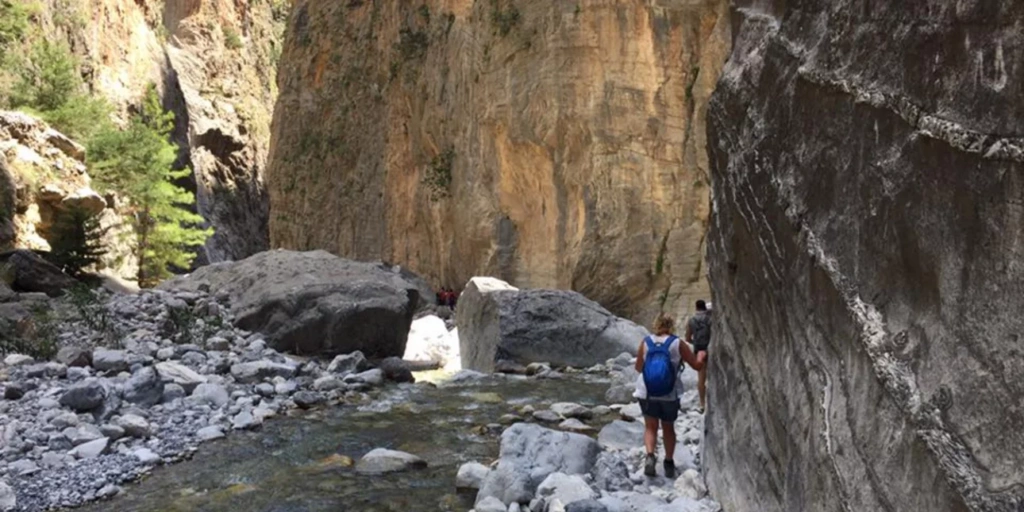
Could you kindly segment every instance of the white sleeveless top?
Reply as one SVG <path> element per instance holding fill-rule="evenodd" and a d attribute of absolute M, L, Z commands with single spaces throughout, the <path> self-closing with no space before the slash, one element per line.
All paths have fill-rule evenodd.
<path fill-rule="evenodd" d="M 677 372 L 677 382 L 671 394 L 658 397 L 648 397 L 647 392 L 642 373 L 637 377 L 635 391 L 632 397 L 640 399 L 671 401 L 677 400 L 681 390 L 681 384 L 679 380 L 679 376 L 682 372 Z M 677 337 L 669 348 L 670 357 L 673 364 L 680 371 L 682 360 L 679 350 L 679 345 L 682 341 Z M 656 345 L 660 345 L 665 343 L 669 337 L 668 335 L 652 335 L 651 337 Z M 648 353 L 645 347 L 645 359 Z"/>

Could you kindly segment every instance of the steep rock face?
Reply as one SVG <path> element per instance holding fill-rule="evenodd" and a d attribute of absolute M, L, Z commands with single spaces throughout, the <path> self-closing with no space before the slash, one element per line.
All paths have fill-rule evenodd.
<path fill-rule="evenodd" d="M 70 41 L 72 50 L 84 60 L 90 86 L 121 109 L 137 102 L 150 82 L 159 85 L 165 107 L 177 113 L 175 138 L 182 148 L 181 163 L 193 168 L 198 210 L 217 231 L 204 248 L 203 260 L 212 261 L 239 259 L 267 248 L 267 195 L 262 181 L 269 143 L 270 120 L 276 94 L 275 72 L 288 6 L 288 0 L 265 0 L 246 2 L 227 0 L 45 0 L 44 20 L 47 30 Z"/>
<path fill-rule="evenodd" d="M 101 259 L 99 270 L 123 277 L 134 276 L 137 272 L 137 263 L 123 229 L 124 220 L 117 210 L 117 197 L 104 198 L 91 188 L 91 181 L 84 162 L 84 148 L 31 115 L 18 112 L 0 111 L 0 252 L 16 248 L 49 251 L 60 229 L 54 229 L 68 212 L 76 208 L 97 216 L 106 230 L 102 240 L 107 252 Z"/>
<path fill-rule="evenodd" d="M 298 249 L 324 248 L 355 259 L 382 259 L 407 264 L 436 283 L 459 288 L 472 275 L 494 275 L 521 287 L 573 288 L 621 315 L 647 320 L 663 306 L 670 311 L 708 292 L 702 267 L 709 194 L 704 140 L 704 105 L 727 53 L 729 25 L 724 0 L 611 1 L 463 0 L 318 2 L 301 0 L 293 7 L 279 80 L 281 95 L 275 111 L 268 176 L 271 246 Z"/>
<path fill-rule="evenodd" d="M 1024 158 L 1024 40 L 1019 29 L 1024 20 L 1024 4 L 1007 0 L 991 2 L 888 2 L 811 0 L 802 2 L 737 1 L 735 46 L 708 111 L 714 212 L 707 250 L 716 311 L 709 386 L 710 400 L 705 451 L 709 487 L 727 510 L 1017 511 L 1024 505 L 1024 409 L 1024 354 L 1021 343 L 1024 275 L 1020 270 Z"/>

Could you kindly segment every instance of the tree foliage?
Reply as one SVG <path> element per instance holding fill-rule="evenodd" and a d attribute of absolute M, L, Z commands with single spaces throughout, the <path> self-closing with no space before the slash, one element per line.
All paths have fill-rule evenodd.
<path fill-rule="evenodd" d="M 174 165 L 177 155 L 177 146 L 169 141 L 174 119 L 173 113 L 164 112 L 154 86 L 150 86 L 141 106 L 124 130 L 107 128 L 92 139 L 87 148 L 93 175 L 99 185 L 118 192 L 129 200 L 136 245 L 135 252 L 139 262 L 139 284 L 145 286 L 150 286 L 171 275 L 172 268 L 188 268 L 195 256 L 193 249 L 201 246 L 212 233 L 209 229 L 197 228 L 203 221 L 202 217 L 186 209 L 195 202 L 194 194 L 178 186 L 173 182 L 191 174 L 189 169 L 174 170 Z"/>
<path fill-rule="evenodd" d="M 101 225 L 99 216 L 82 208 L 76 207 L 61 213 L 54 225 L 51 238 L 51 250 L 49 260 L 65 272 L 73 277 L 80 278 L 86 269 L 94 267 L 100 263 L 103 256 L 107 253 L 103 239 L 110 229 Z"/>

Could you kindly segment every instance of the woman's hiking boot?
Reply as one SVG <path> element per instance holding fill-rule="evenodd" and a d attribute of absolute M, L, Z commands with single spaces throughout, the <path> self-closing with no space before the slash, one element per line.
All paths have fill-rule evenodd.
<path fill-rule="evenodd" d="M 653 477 L 656 476 L 656 456 L 653 454 L 647 454 L 645 464 L 644 470 L 644 474 L 649 477 Z"/>
<path fill-rule="evenodd" d="M 664 468 L 664 473 L 666 478 L 673 479 L 676 477 L 676 468 L 673 460 L 667 459 L 663 462 Z"/>

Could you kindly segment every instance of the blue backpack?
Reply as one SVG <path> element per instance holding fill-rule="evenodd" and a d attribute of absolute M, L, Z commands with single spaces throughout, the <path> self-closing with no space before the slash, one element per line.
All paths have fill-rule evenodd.
<path fill-rule="evenodd" d="M 669 336 L 663 344 L 656 344 L 651 336 L 645 337 L 646 354 L 643 369 L 643 377 L 648 397 L 658 397 L 670 395 L 673 391 L 676 383 L 676 377 L 677 371 L 672 362 L 670 349 L 677 337 Z"/>

